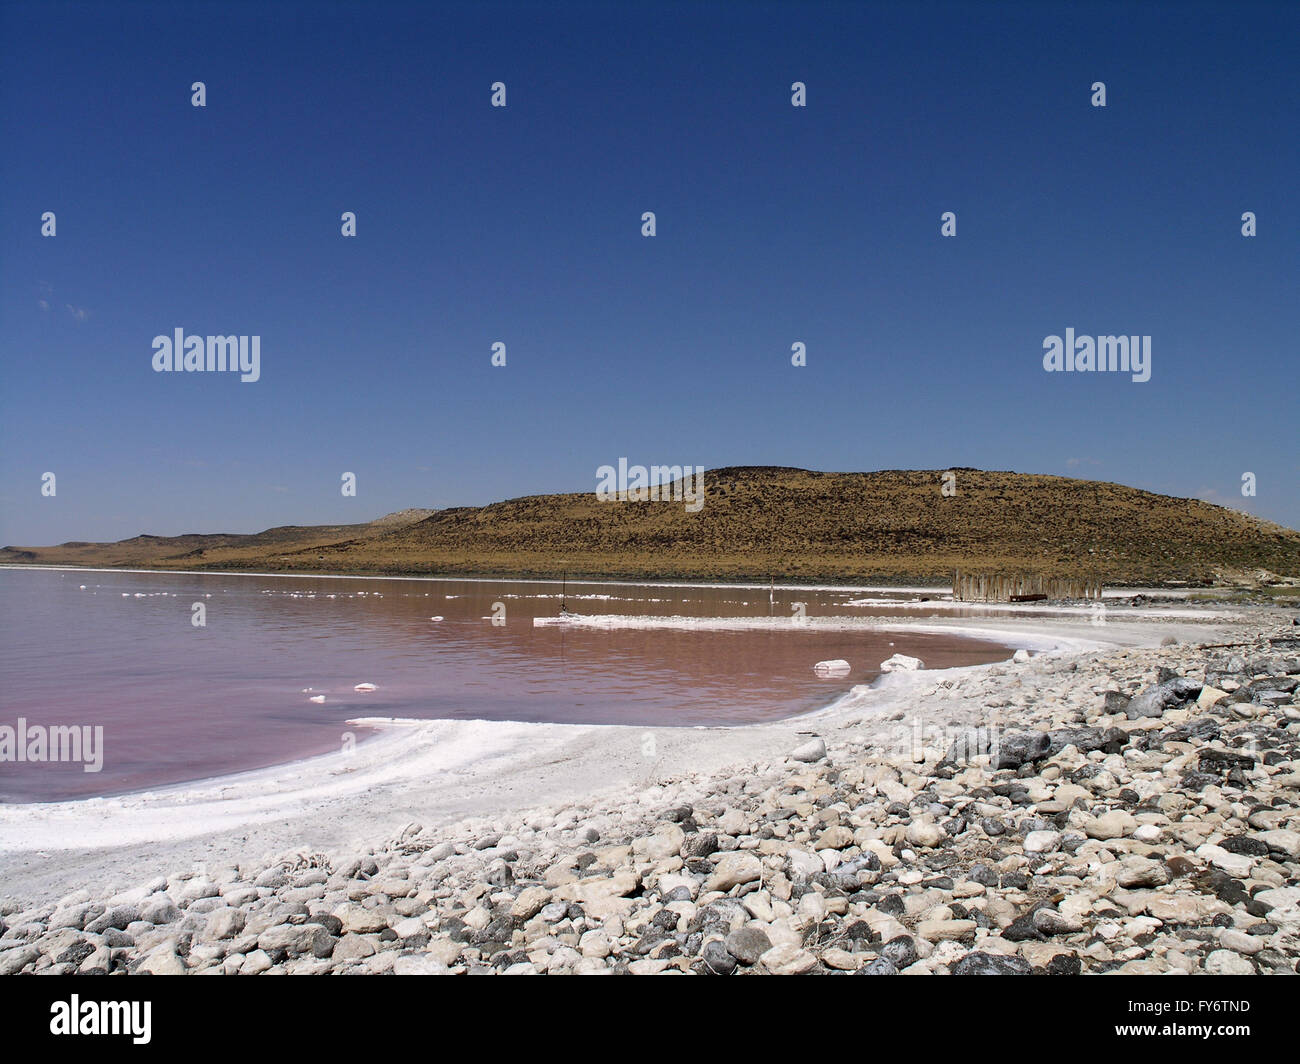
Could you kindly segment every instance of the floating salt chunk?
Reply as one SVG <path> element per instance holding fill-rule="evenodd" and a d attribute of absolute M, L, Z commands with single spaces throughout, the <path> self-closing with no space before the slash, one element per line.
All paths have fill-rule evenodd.
<path fill-rule="evenodd" d="M 851 670 L 850 663 L 842 659 L 833 659 L 819 662 L 813 666 L 815 673 L 820 676 L 840 676 L 847 675 Z"/>
<path fill-rule="evenodd" d="M 88 586 L 84 585 L 80 585 L 79 588 L 81 590 L 86 590 Z"/>
<path fill-rule="evenodd" d="M 324 703 L 326 700 L 326 696 L 322 695 L 315 695 L 310 697 L 309 701 L 316 703 Z"/>
<path fill-rule="evenodd" d="M 377 690 L 377 685 L 368 682 L 365 682 L 355 685 L 354 690 L 360 692 L 371 692 Z"/>
<path fill-rule="evenodd" d="M 918 658 L 896 653 L 880 665 L 881 672 L 906 671 L 916 671 L 924 668 L 923 662 Z"/>

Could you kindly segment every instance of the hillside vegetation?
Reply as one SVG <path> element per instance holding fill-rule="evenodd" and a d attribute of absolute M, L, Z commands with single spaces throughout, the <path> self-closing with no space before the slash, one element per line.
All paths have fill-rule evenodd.
<path fill-rule="evenodd" d="M 276 528 L 254 535 L 141 536 L 111 544 L 68 543 L 55 547 L 3 549 L 0 561 L 42 564 L 324 572 L 546 576 L 561 574 L 643 578 L 875 581 L 948 580 L 953 569 L 1091 576 L 1115 586 L 1181 581 L 1206 586 L 1245 574 L 1245 582 L 1300 577 L 1300 533 L 1207 502 L 1169 497 L 1110 483 L 1007 472 L 956 470 L 956 495 L 941 494 L 943 470 L 828 473 L 773 467 L 738 467 L 705 472 L 705 505 L 691 514 L 682 501 L 602 502 L 592 493 L 532 496 L 477 507 L 405 511 L 367 524 Z"/>

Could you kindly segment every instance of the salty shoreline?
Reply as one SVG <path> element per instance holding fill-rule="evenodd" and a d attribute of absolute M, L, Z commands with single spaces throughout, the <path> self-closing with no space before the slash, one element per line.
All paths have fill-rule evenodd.
<path fill-rule="evenodd" d="M 597 800 L 620 786 L 647 782 L 665 774 L 718 773 L 729 765 L 776 755 L 809 730 L 834 726 L 846 716 L 880 715 L 910 706 L 909 692 L 941 674 L 930 671 L 886 676 L 870 687 L 857 687 L 823 709 L 784 721 L 725 728 L 652 728 L 469 721 L 365 722 L 383 733 L 358 744 L 350 756 L 331 754 L 250 772 L 119 797 L 0 807 L 0 895 L 25 900 L 58 895 L 85 881 L 125 886 L 145 868 L 159 874 L 198 862 L 247 859 L 301 847 L 322 851 L 352 849 L 418 818 L 428 826 L 561 801 Z M 1198 635 L 1181 616 L 1173 626 L 1143 619 L 1140 612 L 1100 625 L 1057 617 L 997 618 L 997 628 L 982 618 L 848 619 L 849 625 L 978 637 L 1028 650 L 1081 652 L 1097 648 L 1154 644 L 1171 632 L 1181 638 L 1201 638 L 1223 626 L 1220 613 L 1189 611 L 1208 626 Z M 990 665 L 943 671 L 943 677 L 987 670 Z M 809 624 L 837 625 L 839 618 L 811 618 Z"/>
<path fill-rule="evenodd" d="M 443 773 L 411 779 L 400 757 L 358 773 L 341 794 L 308 765 L 291 792 L 264 775 L 241 797 L 176 793 L 139 807 L 87 802 L 38 826 L 6 820 L 3 830 L 28 845 L 72 844 L 74 849 L 23 850 L 6 870 L 0 910 L 0 973 L 304 974 L 767 973 L 945 974 L 1291 972 L 1300 956 L 1299 822 L 1300 656 L 1289 613 L 1263 607 L 1232 617 L 1207 612 L 1199 622 L 1005 620 L 998 635 L 1039 649 L 993 665 L 893 673 L 797 720 L 730 728 L 644 729 L 510 725 L 508 742 L 488 761 L 474 721 L 439 737 Z M 152 836 L 95 851 L 134 820 Z M 420 746 L 408 722 L 393 722 L 393 751 Z M 184 817 L 208 835 L 179 837 Z M 210 819 L 225 799 L 230 824 Z"/>

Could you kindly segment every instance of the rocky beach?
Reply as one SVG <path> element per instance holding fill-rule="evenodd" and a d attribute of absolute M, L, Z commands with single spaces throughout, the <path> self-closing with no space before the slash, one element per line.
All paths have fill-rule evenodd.
<path fill-rule="evenodd" d="M 1260 606 L 1223 616 L 1191 610 L 1178 622 L 1126 619 L 1122 638 L 1088 648 L 1084 625 L 1052 649 L 1022 650 L 998 665 L 904 673 L 781 728 L 723 729 L 711 762 L 694 765 L 686 754 L 587 794 L 438 823 L 408 822 L 372 844 L 239 855 L 240 839 L 206 850 L 210 857 L 120 889 L 115 876 L 83 876 L 81 890 L 47 898 L 0 889 L 0 974 L 1253 974 L 1293 974 L 1300 956 L 1300 638 L 1291 612 Z"/>

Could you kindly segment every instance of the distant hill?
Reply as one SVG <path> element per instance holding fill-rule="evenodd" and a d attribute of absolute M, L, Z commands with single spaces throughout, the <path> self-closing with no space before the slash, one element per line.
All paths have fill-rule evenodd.
<path fill-rule="evenodd" d="M 941 494 L 943 470 L 826 473 L 779 467 L 735 467 L 705 472 L 705 505 L 691 514 L 682 502 L 600 502 L 593 492 L 525 497 L 478 507 L 405 511 L 361 525 L 274 528 L 255 535 L 142 536 L 116 543 L 3 548 L 0 562 L 324 572 L 546 576 L 561 574 L 645 578 L 865 581 L 947 580 L 953 569 L 1091 576 L 1113 585 L 1179 582 L 1206 585 L 1245 575 L 1252 579 L 1300 578 L 1300 533 L 1206 502 L 1159 495 L 1115 484 L 1059 477 L 956 469 L 956 495 Z"/>
<path fill-rule="evenodd" d="M 430 509 L 409 509 L 386 515 L 368 523 L 316 526 L 280 526 L 251 534 L 221 533 L 162 537 L 144 533 L 124 540 L 108 543 L 72 541 L 54 546 L 35 548 L 8 546 L 0 549 L 0 563 L 20 563 L 94 566 L 98 567 L 203 568 L 241 568 L 254 559 L 346 541 L 361 542 L 407 524 L 424 519 L 438 511 Z"/>

